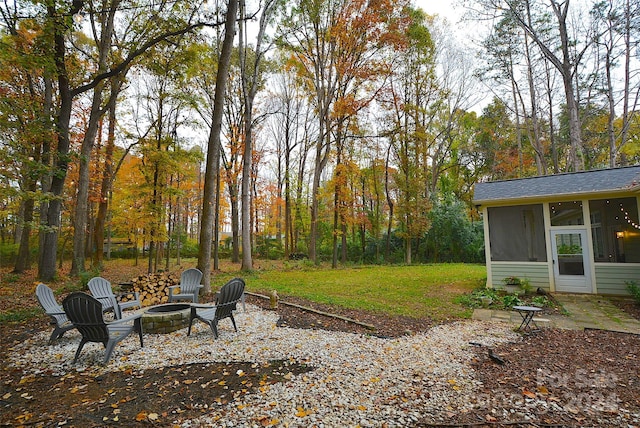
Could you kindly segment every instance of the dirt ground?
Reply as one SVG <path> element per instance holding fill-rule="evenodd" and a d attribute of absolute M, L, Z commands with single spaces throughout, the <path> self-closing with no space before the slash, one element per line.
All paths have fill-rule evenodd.
<path fill-rule="evenodd" d="M 493 350 L 474 348 L 473 367 L 484 386 L 469 400 L 477 405 L 477 411 L 464 413 L 452 411 L 447 425 L 438 425 L 426 415 L 416 426 L 614 426 L 609 417 L 621 412 L 640 412 L 640 336 L 598 331 L 567 331 L 548 329 L 540 333 L 524 336 L 523 341 L 504 345 Z M 5 364 L 12 347 L 36 331 L 50 329 L 43 314 L 34 322 L 0 324 L 2 344 L 0 348 L 0 426 L 47 426 L 103 427 L 172 426 L 161 421 L 190 419 L 207 412 L 207 403 L 232 401 L 268 383 L 282 382 L 288 373 L 296 374 L 308 371 L 308 367 L 287 361 L 275 361 L 259 366 L 249 363 L 208 363 L 185 365 L 151 370 L 110 373 L 97 377 L 80 372 L 59 376 L 47 374 L 27 376 Z M 370 312 L 349 310 L 316 304 L 288 296 L 281 296 L 281 300 L 314 308 L 376 326 L 375 331 L 351 322 L 321 315 L 283 304 L 278 306 L 279 324 L 292 327 L 334 330 L 389 337 L 394 337 L 426 330 L 434 324 L 431 320 L 381 316 Z M 554 411 L 553 406 L 542 416 L 543 424 L 530 425 L 526 420 L 520 420 L 518 411 L 528 400 L 542 400 L 549 403 L 570 401 L 576 407 L 569 412 Z M 632 302 L 622 300 L 619 305 L 640 319 L 640 308 Z M 268 301 L 249 295 L 248 302 L 267 308 Z M 251 374 L 238 384 L 237 369 Z M 38 306 L 34 298 L 24 298 L 21 305 Z M 2 297 L 3 310 L 14 300 Z"/>

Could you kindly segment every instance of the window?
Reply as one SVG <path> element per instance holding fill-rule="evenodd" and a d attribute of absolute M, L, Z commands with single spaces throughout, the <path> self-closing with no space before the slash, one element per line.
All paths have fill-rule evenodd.
<path fill-rule="evenodd" d="M 543 209 L 542 204 L 505 207 L 496 207 L 488 208 L 488 216 L 491 256 L 491 261 L 533 261 L 546 262 L 545 232 L 544 227 Z"/>
<path fill-rule="evenodd" d="M 594 261 L 599 262 L 640 263 L 640 225 L 638 219 L 638 211 L 636 197 L 626 198 L 595 200 L 589 202 L 593 245 L 594 249 Z"/>
<path fill-rule="evenodd" d="M 551 226 L 583 225 L 584 225 L 582 206 L 582 202 L 578 201 L 569 201 L 565 202 L 558 202 L 549 204 L 551 222 Z"/>

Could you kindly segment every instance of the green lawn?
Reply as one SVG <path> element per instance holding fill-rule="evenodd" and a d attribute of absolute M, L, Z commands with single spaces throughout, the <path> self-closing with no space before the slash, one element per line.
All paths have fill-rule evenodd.
<path fill-rule="evenodd" d="M 472 311 L 455 302 L 457 297 L 485 284 L 486 276 L 485 265 L 453 264 L 435 264 L 430 265 L 398 266 L 371 266 L 335 269 L 319 268 L 298 268 L 255 271 L 249 274 L 240 274 L 247 281 L 247 291 L 264 292 L 275 290 L 282 295 L 292 295 L 305 298 L 320 303 L 333 304 L 356 309 L 365 309 L 383 313 L 416 317 L 428 317 L 440 321 L 455 318 L 469 318 Z M 222 283 L 238 272 L 215 275 L 214 283 Z"/>

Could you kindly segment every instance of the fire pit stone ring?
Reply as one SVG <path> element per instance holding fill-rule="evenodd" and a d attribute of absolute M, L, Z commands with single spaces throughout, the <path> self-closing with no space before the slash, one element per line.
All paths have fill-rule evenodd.
<path fill-rule="evenodd" d="M 172 303 L 168 304 L 163 304 L 149 307 L 143 312 L 142 321 L 143 330 L 145 333 L 160 334 L 165 334 L 187 327 L 189 323 L 190 313 L 190 304 L 186 303 Z"/>

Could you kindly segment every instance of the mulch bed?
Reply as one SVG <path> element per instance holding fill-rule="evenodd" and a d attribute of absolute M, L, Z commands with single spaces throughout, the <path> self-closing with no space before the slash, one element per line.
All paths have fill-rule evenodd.
<path fill-rule="evenodd" d="M 229 402 L 267 383 L 281 382 L 291 374 L 303 373 L 310 368 L 288 361 L 275 361 L 262 365 L 247 363 L 205 363 L 163 368 L 153 370 L 110 373 L 97 377 L 80 372 L 59 376 L 47 374 L 26 377 L 3 364 L 0 373 L 0 426 L 70 426 L 87 427 L 110 426 L 167 426 L 165 421 L 179 421 L 197 417 L 207 411 L 209 406 Z M 517 344 L 506 344 L 491 351 L 506 362 L 499 365 L 488 356 L 488 349 L 474 348 L 474 368 L 483 386 L 471 400 L 480 401 L 489 397 L 495 397 L 478 404 L 478 410 L 470 413 L 451 412 L 449 426 L 498 426 L 517 423 L 517 414 L 510 411 L 519 406 L 509 401 L 514 397 L 562 402 L 572 400 L 577 406 L 574 412 L 548 412 L 540 417 L 541 423 L 578 426 L 607 426 L 608 409 L 640 412 L 640 336 L 598 331 L 579 332 L 573 331 L 547 330 L 542 333 L 526 336 Z M 298 328 L 322 329 L 392 337 L 426 331 L 433 325 L 432 320 L 381 316 L 372 312 L 351 310 L 312 303 L 302 299 L 284 296 L 277 310 L 280 317 L 278 324 Z M 46 317 L 39 317 L 35 324 L 0 324 L 3 345 L 0 349 L 0 360 L 5 361 L 11 347 L 40 330 L 48 329 Z M 355 323 L 324 316 L 286 305 L 282 301 L 310 307 L 376 326 L 374 331 Z M 248 302 L 268 309 L 270 301 L 250 296 Z M 250 374 L 240 383 L 237 376 L 227 376 L 240 370 Z M 435 426 L 426 415 L 416 426 Z M 640 308 L 632 304 L 627 310 L 640 317 Z M 602 405 L 605 410 L 593 410 L 589 405 Z M 527 426 L 526 420 L 519 426 Z"/>

